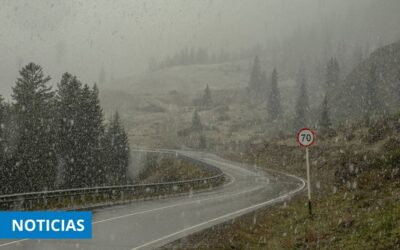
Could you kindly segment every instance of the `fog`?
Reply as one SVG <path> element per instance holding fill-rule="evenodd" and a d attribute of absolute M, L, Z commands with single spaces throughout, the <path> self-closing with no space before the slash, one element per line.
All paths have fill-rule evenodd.
<path fill-rule="evenodd" d="M 150 58 L 162 58 L 186 47 L 203 47 L 211 51 L 225 50 L 233 53 L 257 45 L 266 48 L 267 56 L 280 55 L 286 50 L 284 46 L 296 47 L 291 55 L 283 55 L 289 58 L 299 51 L 304 54 L 324 47 L 326 53 L 335 53 L 337 48 L 344 45 L 348 48 L 367 45 L 369 51 L 377 46 L 392 42 L 399 38 L 399 5 L 396 0 L 298 0 L 258 0 L 244 1 L 240 0 L 228 1 L 219 0 L 201 1 L 174 0 L 134 1 L 123 0 L 113 1 L 94 1 L 2 0 L 0 11 L 0 55 L 2 62 L 0 69 L 0 93 L 7 97 L 18 75 L 18 70 L 24 65 L 32 61 L 42 65 L 46 73 L 52 76 L 53 84 L 58 82 L 63 72 L 68 71 L 79 76 L 86 83 L 97 83 L 102 66 L 109 78 L 121 78 L 145 72 Z M 300 55 L 296 60 L 308 60 L 309 55 Z M 321 51 L 315 51 L 319 56 Z"/>
<path fill-rule="evenodd" d="M 14 213 L 0 212 L 0 249 L 153 249 L 164 245 L 163 249 L 355 249 L 400 249 L 400 122 L 400 0 L 0 0 L 0 203 L 0 209 Z M 94 212 L 87 221 L 88 236 L 83 237 L 68 230 L 71 216 L 55 215 L 56 210 Z M 8 235 L 7 227 L 23 220 L 25 226 Z M 42 229 L 43 215 L 50 216 L 52 230 Z M 46 211 L 30 219 L 28 214 L 14 211 Z M 59 221 L 68 224 L 65 230 L 53 227 Z"/>

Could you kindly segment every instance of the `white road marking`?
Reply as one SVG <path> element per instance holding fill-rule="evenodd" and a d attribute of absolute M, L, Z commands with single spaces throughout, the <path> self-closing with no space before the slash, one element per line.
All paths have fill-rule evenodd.
<path fill-rule="evenodd" d="M 168 206 L 166 206 L 154 209 L 142 211 L 138 212 L 110 218 L 103 220 L 97 221 L 92 223 L 92 225 L 98 224 L 104 222 L 110 221 L 131 216 L 137 215 L 160 210 L 174 207 L 187 205 L 199 202 L 222 197 L 223 196 L 219 196 L 217 197 L 212 197 L 204 199 L 201 199 L 189 202 L 180 203 Z M 10 245 L 17 244 L 17 243 L 29 240 L 30 239 L 20 239 L 22 240 L 18 240 L 9 242 L 2 244 L 0 244 L 0 247 L 8 246 Z M 226 173 L 224 174 L 228 175 L 231 179 L 232 180 L 228 183 L 223 185 L 223 187 L 226 187 L 232 184 L 236 181 L 236 178 L 230 174 Z M 229 195 L 227 196 L 233 196 L 242 194 L 243 192 L 239 193 L 237 193 Z M 255 190 L 253 190 L 249 190 L 245 192 L 251 192 Z M 263 187 L 259 187 L 256 189 L 258 189 Z"/>
<path fill-rule="evenodd" d="M 13 241 L 5 243 L 0 245 L 0 247 L 8 246 L 9 245 L 16 244 L 20 242 L 22 242 L 27 240 L 29 239 L 20 239 L 22 240 Z"/>
<path fill-rule="evenodd" d="M 229 182 L 222 185 L 221 187 L 225 188 L 233 184 L 236 180 L 236 178 L 230 174 L 228 173 L 224 173 L 224 174 L 229 176 L 230 180 Z M 205 190 L 196 190 L 192 193 L 195 194 L 203 194 L 208 192 L 215 191 L 215 189 L 211 190 L 212 191 L 207 191 L 207 189 L 203 189 Z M 110 210 L 115 210 L 115 207 L 111 206 L 110 208 L 104 208 L 100 209 L 103 211 Z M 181 197 L 184 197 L 188 195 L 188 193 L 182 193 L 185 195 Z M 167 194 L 167 198 L 169 198 L 168 196 Z M 117 204 L 116 204 L 117 206 L 119 205 Z M 173 198 L 172 196 L 171 198 Z M 198 199 L 197 201 L 199 201 Z M 202 201 L 201 199 L 200 201 Z M 125 205 L 126 207 L 126 204 Z"/>
<path fill-rule="evenodd" d="M 136 247 L 130 250 L 139 249 L 153 244 L 176 235 L 213 222 L 238 214 L 260 207 L 273 203 L 281 199 L 285 199 L 287 197 L 300 191 L 304 188 L 305 184 L 304 180 L 296 176 L 284 173 L 282 174 L 296 178 L 302 182 L 302 186 L 293 191 L 281 196 L 268 201 L 251 206 L 210 220 L 187 228 L 181 230 L 144 244 L 140 246 Z M 264 186 L 260 186 L 249 190 L 227 195 L 222 195 L 213 197 L 175 204 L 154 209 L 142 211 L 138 212 L 115 217 L 110 218 L 103 220 L 97 221 L 92 223 L 92 225 L 128 217 L 136 215 L 165 209 L 179 206 L 183 206 L 204 201 L 209 200 L 234 196 L 246 193 L 252 192 L 259 189 L 264 188 Z M 255 173 L 251 171 L 235 165 L 220 161 L 213 160 L 209 159 L 210 161 L 217 162 L 220 164 L 249 172 L 255 175 Z M 0 247 L 6 246 L 29 240 L 30 239 L 22 239 L 16 241 L 8 242 L 0 245 Z M 233 178 L 231 182 L 225 185 L 231 185 L 236 179 L 231 175 L 229 177 Z"/>
<path fill-rule="evenodd" d="M 201 199 L 194 200 L 192 201 L 179 203 L 167 206 L 157 208 L 148 210 L 141 211 L 110 218 L 98 221 L 92 223 L 93 225 L 96 224 L 119 219 L 137 215 L 152 212 L 166 209 L 176 207 L 190 205 L 196 203 L 202 202 L 204 201 L 218 199 L 230 197 L 252 192 L 257 190 L 260 189 L 265 188 L 265 186 L 260 186 L 255 188 L 244 191 L 237 193 L 227 195 L 223 195 Z"/>
<path fill-rule="evenodd" d="M 151 245 L 179 234 L 186 232 L 191 230 L 208 224 L 213 222 L 227 218 L 249 211 L 253 210 L 259 207 L 265 206 L 287 198 L 296 193 L 301 191 L 305 187 L 305 183 L 302 179 L 302 186 L 293 191 L 281 196 L 268 201 L 264 202 L 244 208 L 216 218 L 209 220 L 193 226 L 185 228 L 181 230 L 171 234 L 162 237 L 134 248 L 130 249 L 133 250 L 137 250 Z"/>
<path fill-rule="evenodd" d="M 194 201 L 180 203 L 168 206 L 161 207 L 153 209 L 141 211 L 129 214 L 127 214 L 120 216 L 110 218 L 98 221 L 93 222 L 92 225 L 93 225 L 106 222 L 124 218 L 133 216 L 141 214 L 148 213 L 161 210 L 180 206 L 184 206 L 204 201 L 215 199 L 224 198 L 232 196 L 240 195 L 245 193 L 249 193 L 265 187 L 264 186 L 260 186 L 252 189 L 228 195 L 222 195 L 214 197 L 203 199 L 194 200 Z M 28 239 L 21 239 L 21 240 L 9 242 L 7 243 L 1 244 L 0 247 L 6 246 L 19 243 L 20 242 L 30 240 Z"/>

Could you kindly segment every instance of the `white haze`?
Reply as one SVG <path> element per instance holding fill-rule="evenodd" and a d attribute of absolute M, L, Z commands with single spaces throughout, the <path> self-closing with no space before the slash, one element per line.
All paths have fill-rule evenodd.
<path fill-rule="evenodd" d="M 134 0 L 101 1 L 97 0 L 66 1 L 60 0 L 1 0 L 0 13 L 0 57 L 2 61 L 0 68 L 0 94 L 8 96 L 18 74 L 18 69 L 27 63 L 32 61 L 40 64 L 53 79 L 53 83 L 58 82 L 63 72 L 68 71 L 76 75 L 85 82 L 92 83 L 98 80 L 100 70 L 103 66 L 109 77 L 120 78 L 143 72 L 147 69 L 149 57 L 161 58 L 185 47 L 204 47 L 211 51 L 225 50 L 235 52 L 243 48 L 248 48 L 256 44 L 275 50 L 288 39 L 295 39 L 303 31 L 313 30 L 312 34 L 332 41 L 333 45 L 342 44 L 353 46 L 368 44 L 371 48 L 394 41 L 399 38 L 399 5 L 397 0 L 222 0 Z M 314 38 L 307 35 L 306 43 L 312 51 Z"/>

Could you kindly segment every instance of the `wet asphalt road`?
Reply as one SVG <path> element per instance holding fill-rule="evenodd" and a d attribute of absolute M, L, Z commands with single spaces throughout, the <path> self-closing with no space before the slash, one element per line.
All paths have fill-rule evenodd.
<path fill-rule="evenodd" d="M 132 202 L 128 204 L 96 209 L 93 212 L 93 240 L 18 240 L 0 241 L 0 250 L 19 249 L 42 249 L 46 250 L 69 249 L 119 249 L 123 250 L 146 249 L 153 249 L 171 242 L 182 237 L 252 211 L 258 208 L 276 203 L 288 198 L 304 189 L 304 181 L 296 177 L 273 172 L 265 172 L 250 166 L 244 168 L 241 164 L 228 161 L 211 154 L 198 152 L 179 151 L 183 154 L 204 161 L 220 168 L 228 176 L 226 184 L 222 187 L 204 192 L 194 193 L 189 195 L 158 200 Z"/>

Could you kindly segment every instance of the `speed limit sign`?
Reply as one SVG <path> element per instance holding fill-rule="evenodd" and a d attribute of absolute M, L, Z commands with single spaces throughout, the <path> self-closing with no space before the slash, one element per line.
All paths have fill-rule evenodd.
<path fill-rule="evenodd" d="M 296 139 L 299 145 L 303 147 L 308 147 L 314 144 L 316 138 L 315 133 L 315 132 L 308 128 L 304 128 L 300 130 L 299 131 L 297 134 Z"/>
<path fill-rule="evenodd" d="M 306 154 L 306 159 L 307 177 L 308 197 L 308 203 L 310 217 L 312 215 L 311 194 L 311 185 L 310 174 L 309 153 L 309 147 L 314 144 L 316 137 L 315 132 L 308 128 L 304 128 L 299 130 L 296 137 L 297 142 L 300 146 L 305 148 Z"/>

